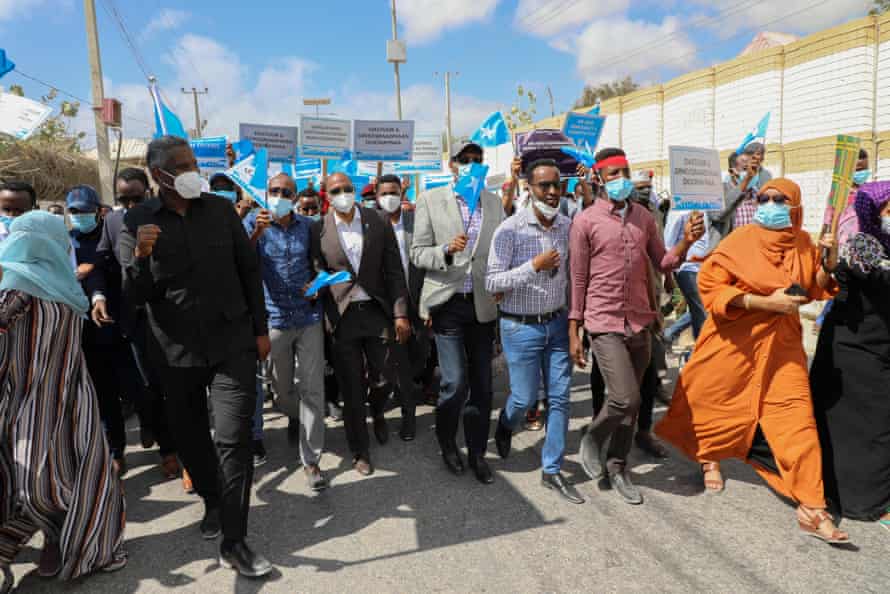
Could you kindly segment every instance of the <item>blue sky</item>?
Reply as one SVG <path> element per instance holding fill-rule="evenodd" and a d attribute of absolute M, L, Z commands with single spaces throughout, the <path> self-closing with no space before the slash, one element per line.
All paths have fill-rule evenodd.
<path fill-rule="evenodd" d="M 399 35 L 408 42 L 408 63 L 401 68 L 404 117 L 418 120 L 418 129 L 439 130 L 444 126 L 442 80 L 433 74 L 447 70 L 461 72 L 453 81 L 454 132 L 468 133 L 492 110 L 509 108 L 515 100 L 517 83 L 538 94 L 538 115 L 550 115 L 546 86 L 552 89 L 557 113 L 570 107 L 586 83 L 597 83 L 629 75 L 643 83 L 655 82 L 735 56 L 759 30 L 769 30 L 803 35 L 865 15 L 869 0 L 717 0 L 398 0 Z M 188 126 L 194 125 L 191 97 L 180 94 L 180 87 L 210 87 L 210 95 L 201 98 L 202 118 L 208 120 L 207 134 L 234 133 L 239 122 L 297 124 L 303 97 L 330 96 L 334 102 L 328 111 L 347 117 L 394 118 L 393 67 L 385 61 L 385 40 L 391 36 L 390 0 L 261 0 L 234 2 L 227 0 L 96 0 L 106 93 L 123 101 L 127 136 L 150 135 L 151 107 L 144 76 L 109 12 L 115 9 L 121 16 L 150 73 L 158 76 L 166 97 Z M 91 97 L 82 1 L 76 0 L 0 0 L 0 45 L 22 70 L 82 98 Z M 13 72 L 1 84 L 23 84 L 27 95 L 35 98 L 47 90 Z M 86 111 L 73 124 L 88 131 L 92 125 Z"/>

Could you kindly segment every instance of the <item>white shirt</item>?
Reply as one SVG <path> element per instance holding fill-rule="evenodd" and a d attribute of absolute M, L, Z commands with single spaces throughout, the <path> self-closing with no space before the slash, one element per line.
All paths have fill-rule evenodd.
<path fill-rule="evenodd" d="M 403 270 L 405 275 L 406 283 L 407 285 L 408 281 L 409 267 L 406 240 L 406 236 L 402 218 L 401 214 L 397 223 L 391 223 L 398 243 Z"/>
<path fill-rule="evenodd" d="M 357 276 L 360 267 L 363 249 L 363 229 L 360 209 L 355 206 L 352 222 L 348 223 L 342 219 L 338 212 L 334 211 L 335 224 L 340 244 Z M 357 282 L 348 296 L 350 302 L 369 301 L 371 298 Z"/>

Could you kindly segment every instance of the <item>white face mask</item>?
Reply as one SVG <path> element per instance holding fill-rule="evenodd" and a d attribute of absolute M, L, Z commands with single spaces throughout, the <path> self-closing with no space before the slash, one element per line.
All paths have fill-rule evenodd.
<path fill-rule="evenodd" d="M 558 213 L 558 207 L 552 207 L 541 200 L 535 199 L 534 202 L 534 207 L 543 217 L 549 221 L 551 221 L 555 218 Z"/>
<path fill-rule="evenodd" d="M 335 210 L 343 214 L 349 213 L 355 205 L 355 193 L 341 193 L 336 195 L 332 198 L 331 203 Z"/>
<path fill-rule="evenodd" d="M 173 178 L 173 188 L 183 199 L 194 199 L 199 197 L 204 190 L 207 183 L 196 171 L 188 171 L 176 176 L 166 171 L 163 172 Z"/>
<path fill-rule="evenodd" d="M 381 208 L 385 211 L 391 214 L 396 212 L 401 207 L 401 199 L 400 195 L 388 194 L 379 197 L 378 202 Z"/>

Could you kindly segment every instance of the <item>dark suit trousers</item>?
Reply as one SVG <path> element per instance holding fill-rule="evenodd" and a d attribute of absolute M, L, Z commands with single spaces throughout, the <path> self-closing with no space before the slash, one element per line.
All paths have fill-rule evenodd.
<path fill-rule="evenodd" d="M 101 420 L 105 426 L 106 438 L 113 457 L 118 458 L 123 457 L 126 444 L 125 422 L 122 413 L 120 398 L 122 390 L 115 364 L 115 347 L 111 345 L 98 345 L 92 344 L 83 347 L 87 368 L 92 379 L 96 391 Z"/>
<path fill-rule="evenodd" d="M 349 448 L 354 455 L 368 455 L 370 444 L 366 420 L 365 397 L 368 392 L 367 377 L 375 378 L 381 375 L 398 387 L 405 398 L 413 403 L 414 389 L 409 366 L 396 364 L 391 342 L 382 336 L 392 332 L 392 323 L 376 301 L 351 304 L 344 312 L 337 326 L 333 343 L 334 365 L 343 402 L 343 420 Z M 385 406 L 386 390 L 372 390 L 370 394 L 370 404 L 372 415 L 382 414 Z M 369 373 L 366 377 L 363 360 L 367 361 Z"/>
<path fill-rule="evenodd" d="M 182 462 L 192 479 L 196 490 L 210 508 L 221 507 L 221 520 L 224 540 L 232 542 L 243 540 L 246 534 L 248 513 L 253 472 L 251 441 L 252 424 L 256 405 L 256 351 L 246 351 L 233 355 L 217 365 L 206 367 L 163 367 L 159 369 L 159 376 L 165 397 L 168 421 Z M 213 409 L 216 448 L 210 435 L 207 395 L 208 387 Z"/>
<path fill-rule="evenodd" d="M 432 313 L 433 326 L 441 373 L 440 394 L 436 410 L 436 431 L 440 446 L 445 451 L 453 449 L 460 419 L 463 417 L 465 440 L 470 455 L 484 455 L 487 445 L 492 404 L 492 362 L 495 322 L 481 323 L 477 321 L 472 296 L 456 295 Z"/>

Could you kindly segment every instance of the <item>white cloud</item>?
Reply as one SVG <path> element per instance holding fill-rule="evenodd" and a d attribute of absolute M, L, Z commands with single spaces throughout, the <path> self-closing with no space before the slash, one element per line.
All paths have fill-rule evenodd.
<path fill-rule="evenodd" d="M 411 43 L 423 43 L 432 41 L 438 38 L 444 30 L 457 28 L 466 24 L 489 20 L 500 0 L 402 0 L 398 3 L 397 12 L 399 23 L 403 26 L 406 40 Z"/>
<path fill-rule="evenodd" d="M 0 0 L 0 21 L 9 20 L 19 16 L 29 15 L 31 11 L 44 4 L 45 0 Z"/>
<path fill-rule="evenodd" d="M 668 16 L 659 24 L 643 21 L 611 18 L 593 21 L 576 36 L 569 40 L 564 39 L 552 44 L 555 48 L 575 54 L 578 74 L 586 83 L 595 84 L 622 78 L 629 75 L 636 79 L 645 78 L 644 73 L 654 68 L 683 69 L 691 67 L 695 62 L 695 44 L 680 28 L 678 19 Z"/>
<path fill-rule="evenodd" d="M 607 2 L 585 1 L 578 2 L 574 1 L 567 4 L 561 0 L 520 0 L 517 7 L 514 18 L 514 25 L 518 28 L 537 36 L 546 37 L 551 36 L 568 29 L 580 28 L 592 20 L 625 12 L 630 4 L 630 0 L 615 0 Z"/>
<path fill-rule="evenodd" d="M 145 26 L 140 35 L 141 40 L 146 40 L 159 33 L 179 28 L 191 17 L 191 13 L 181 10 L 167 8 L 163 9 Z"/>
<path fill-rule="evenodd" d="M 733 9 L 739 7 L 738 0 L 694 0 L 695 3 L 708 7 L 708 16 L 721 15 L 714 23 L 708 22 L 708 27 L 725 39 L 747 30 L 752 36 L 764 30 L 805 35 L 855 19 L 864 17 L 873 6 L 872 0 L 829 0 L 825 1 L 803 0 L 784 0 L 780 2 L 760 2 L 751 7 L 738 10 Z"/>

